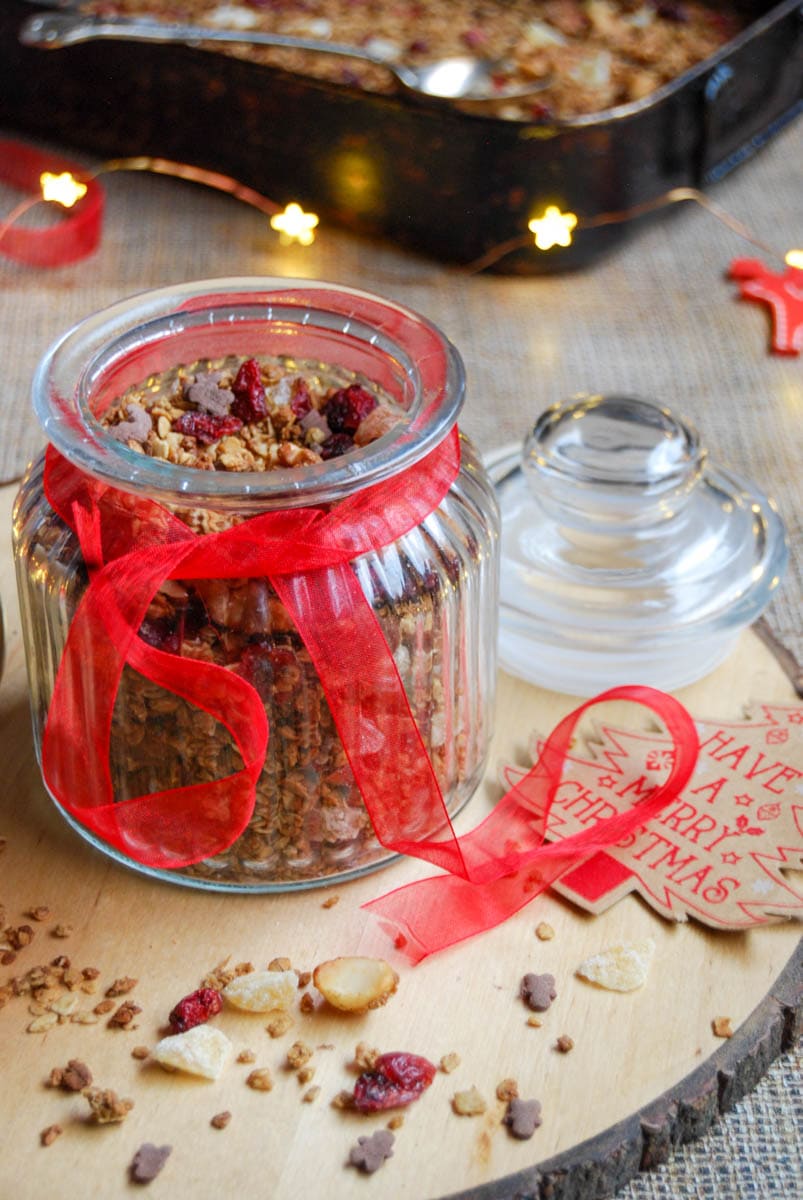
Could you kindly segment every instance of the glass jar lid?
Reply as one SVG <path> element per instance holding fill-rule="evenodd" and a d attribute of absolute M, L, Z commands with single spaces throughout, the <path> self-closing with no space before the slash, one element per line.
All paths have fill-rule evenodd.
<path fill-rule="evenodd" d="M 581 396 L 550 408 L 540 417 L 521 448 L 505 447 L 488 463 L 502 510 L 500 665 L 535 684 L 582 696 L 619 684 L 646 684 L 666 689 L 682 686 L 708 673 L 730 652 L 740 631 L 759 616 L 782 578 L 788 555 L 784 527 L 772 501 L 747 482 L 710 462 L 695 430 L 669 410 L 633 397 Z"/>

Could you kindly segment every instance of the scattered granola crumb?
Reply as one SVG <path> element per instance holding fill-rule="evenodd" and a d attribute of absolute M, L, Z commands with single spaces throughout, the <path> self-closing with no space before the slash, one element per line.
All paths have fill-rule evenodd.
<path fill-rule="evenodd" d="M 302 1102 L 307 1103 L 313 1103 L 317 1098 L 320 1093 L 320 1087 L 316 1085 L 306 1090 L 302 1096 Z"/>
<path fill-rule="evenodd" d="M 496 1095 L 499 1100 L 507 1102 L 517 1098 L 519 1094 L 517 1082 L 511 1078 L 505 1078 L 497 1086 L 496 1091 Z"/>
<path fill-rule="evenodd" d="M 82 969 L 81 973 L 83 978 L 88 981 L 94 981 L 99 977 L 100 973 L 99 969 L 92 967 L 87 967 Z"/>
<path fill-rule="evenodd" d="M 733 1035 L 734 1031 L 732 1027 L 732 1018 L 720 1016 L 713 1019 L 712 1024 L 712 1028 L 715 1036 L 723 1038 L 729 1038 Z"/>
<path fill-rule="evenodd" d="M 291 960 L 286 957 L 277 957 L 268 962 L 267 971 L 282 972 L 289 972 L 292 968 Z"/>
<path fill-rule="evenodd" d="M 294 1023 L 293 1019 L 289 1013 L 281 1012 L 273 1016 L 266 1026 L 266 1030 L 272 1038 L 277 1038 L 287 1033 Z"/>
<path fill-rule="evenodd" d="M 116 1028 L 125 1029 L 132 1027 L 132 1023 L 137 1014 L 141 1013 L 142 1008 L 131 1001 L 124 1001 L 111 1016 L 107 1023 L 110 1028 Z"/>
<path fill-rule="evenodd" d="M 396 1114 L 390 1118 L 387 1123 L 387 1129 L 396 1130 L 402 1127 L 404 1123 L 404 1114 Z"/>
<path fill-rule="evenodd" d="M 48 920 L 51 915 L 51 911 L 49 907 L 45 905 L 38 905 L 26 911 L 25 915 L 37 922 L 42 922 Z"/>
<path fill-rule="evenodd" d="M 70 924 L 66 923 L 58 923 L 52 930 L 52 936 L 62 939 L 66 939 L 72 935 L 74 931 L 74 927 Z"/>
<path fill-rule="evenodd" d="M 103 1000 L 96 1005 L 93 1010 L 97 1015 L 102 1016 L 112 1011 L 115 1006 L 113 1000 Z"/>
<path fill-rule="evenodd" d="M 144 1060 L 148 1058 L 150 1054 L 150 1051 L 148 1047 L 142 1045 L 138 1045 L 133 1048 L 131 1052 L 131 1057 L 138 1060 Z"/>
<path fill-rule="evenodd" d="M 527 1019 L 527 1025 L 533 1027 L 538 1028 L 542 1027 L 543 1023 L 541 1019 L 534 1015 L 530 1015 Z"/>
<path fill-rule="evenodd" d="M 312 1056 L 314 1050 L 305 1043 L 296 1040 L 287 1052 L 287 1064 L 289 1068 L 296 1070 L 304 1066 Z"/>
<path fill-rule="evenodd" d="M 168 1145 L 158 1147 L 150 1143 L 143 1143 L 136 1152 L 129 1168 L 130 1177 L 133 1182 L 147 1184 L 153 1181 L 161 1171 L 172 1151 L 172 1147 Z"/>
<path fill-rule="evenodd" d="M 13 964 L 16 960 L 17 955 L 14 951 L 6 950 L 0 956 L 0 964 L 6 966 Z"/>
<path fill-rule="evenodd" d="M 115 1092 L 110 1089 L 88 1088 L 84 1093 L 90 1108 L 90 1120 L 97 1124 L 117 1123 L 123 1121 L 134 1106 L 133 1100 L 119 1098 Z"/>
<path fill-rule="evenodd" d="M 440 1069 L 443 1073 L 448 1074 L 452 1073 L 459 1066 L 461 1061 L 459 1055 L 453 1051 L 441 1057 L 439 1064 Z"/>
<path fill-rule="evenodd" d="M 340 895 L 331 895 L 322 902 L 321 907 L 325 909 L 329 909 L 333 907 L 339 903 Z"/>
<path fill-rule="evenodd" d="M 46 1147 L 51 1145 L 63 1132 L 63 1128 L 58 1124 L 52 1124 L 40 1132 L 40 1141 L 42 1145 Z"/>
<path fill-rule="evenodd" d="M 354 1100 L 353 1093 L 347 1090 L 342 1090 L 334 1096 L 331 1102 L 331 1106 L 337 1109 L 344 1110 L 352 1109 L 354 1106 Z"/>
<path fill-rule="evenodd" d="M 546 1011 L 557 995 L 554 976 L 550 974 L 540 974 L 528 973 L 523 978 L 520 985 L 520 995 L 529 1008 L 538 1012 Z"/>
<path fill-rule="evenodd" d="M 57 1088 L 70 1092 L 78 1092 L 91 1085 L 93 1078 L 90 1068 L 80 1060 L 72 1058 L 64 1068 L 56 1067 L 52 1069 L 45 1086 Z"/>
<path fill-rule="evenodd" d="M 256 1061 L 256 1055 L 251 1049 L 244 1049 L 237 1055 L 236 1062 L 244 1064 L 250 1064 Z"/>
<path fill-rule="evenodd" d="M 223 1129 L 227 1127 L 231 1120 L 231 1111 L 225 1110 L 214 1115 L 210 1121 L 211 1126 L 217 1129 Z"/>
<path fill-rule="evenodd" d="M 122 977 L 117 979 L 105 990 L 105 997 L 118 997 L 126 994 L 132 990 L 136 985 L 139 980 L 129 977 Z"/>
<path fill-rule="evenodd" d="M 375 1068 L 380 1052 L 378 1049 L 371 1047 L 365 1042 L 359 1042 L 355 1048 L 354 1061 L 354 1067 L 360 1072 L 371 1070 Z"/>
<path fill-rule="evenodd" d="M 488 1106 L 477 1088 L 473 1086 L 469 1089 L 458 1092 L 452 1097 L 451 1103 L 453 1111 L 458 1115 L 469 1116 L 477 1116 L 483 1114 Z"/>
<path fill-rule="evenodd" d="M 515 1097 L 510 1099 L 503 1122 L 509 1129 L 512 1136 L 521 1140 L 526 1140 L 533 1136 L 535 1131 L 542 1123 L 540 1102 L 536 1100 L 525 1100 Z"/>
<path fill-rule="evenodd" d="M 569 1035 L 560 1035 L 556 1041 L 555 1045 L 555 1049 L 562 1053 L 569 1053 L 574 1047 L 574 1041 Z"/>
<path fill-rule="evenodd" d="M 297 1078 L 299 1085 L 303 1086 L 310 1082 L 314 1077 L 316 1068 L 309 1065 L 301 1068 L 297 1073 Z"/>
<path fill-rule="evenodd" d="M 257 1068 L 250 1072 L 246 1080 L 247 1085 L 254 1090 L 263 1091 L 270 1091 L 273 1087 L 273 1079 L 269 1068 Z"/>
<path fill-rule="evenodd" d="M 348 1163 L 369 1174 L 373 1173 L 381 1167 L 386 1160 L 393 1155 L 394 1136 L 392 1132 L 382 1129 L 375 1131 L 372 1135 L 359 1137 L 357 1144 L 350 1149 Z"/>
<path fill-rule="evenodd" d="M 309 971 L 296 971 L 298 981 L 297 985 L 299 989 L 303 989 L 308 986 L 312 979 L 312 973 Z"/>
<path fill-rule="evenodd" d="M 299 1003 L 300 1010 L 302 1013 L 309 1014 L 315 1011 L 315 1002 L 313 997 L 310 992 L 305 992 L 302 996 Z"/>
<path fill-rule="evenodd" d="M 16 927 L 10 926 L 1 932 L 5 941 L 12 951 L 18 951 L 29 945 L 36 934 L 30 925 L 22 924 Z"/>
<path fill-rule="evenodd" d="M 554 938 L 555 934 L 553 927 L 549 924 L 545 922 L 540 922 L 535 929 L 535 934 L 538 939 L 544 941 L 552 940 Z"/>

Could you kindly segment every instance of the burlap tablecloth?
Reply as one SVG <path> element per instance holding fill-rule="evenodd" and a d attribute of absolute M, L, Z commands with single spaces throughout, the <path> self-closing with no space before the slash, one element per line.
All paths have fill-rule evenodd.
<path fill-rule="evenodd" d="M 696 423 L 713 457 L 775 496 L 789 529 L 793 556 L 784 586 L 768 613 L 771 630 L 801 660 L 800 464 L 803 417 L 803 357 L 770 354 L 768 311 L 736 300 L 736 286 L 725 278 L 730 259 L 761 254 L 697 205 L 681 205 L 640 230 L 610 258 L 579 274 L 534 278 L 474 275 L 322 226 L 312 247 L 281 247 L 262 214 L 218 192 L 148 173 L 104 175 L 108 207 L 101 247 L 90 260 L 54 271 L 23 268 L 0 257 L 0 348 L 4 386 L 0 409 L 0 483 L 15 479 L 44 441 L 30 408 L 30 381 L 35 364 L 52 339 L 89 313 L 129 293 L 189 279 L 238 275 L 317 277 L 378 292 L 414 307 L 442 327 L 464 355 L 470 388 L 462 424 L 484 451 L 520 438 L 542 408 L 578 392 L 616 391 L 660 400 Z M 763 1083 L 705 1138 L 678 1151 L 667 1166 L 635 1181 L 620 1194 L 629 1199 L 790 1200 L 801 1193 L 799 1061 L 788 1056 L 772 1068 Z M 781 253 L 803 243 L 803 122 L 799 120 L 709 194 L 726 210 Z M 17 197 L 0 189 L 0 215 L 10 210 Z"/>

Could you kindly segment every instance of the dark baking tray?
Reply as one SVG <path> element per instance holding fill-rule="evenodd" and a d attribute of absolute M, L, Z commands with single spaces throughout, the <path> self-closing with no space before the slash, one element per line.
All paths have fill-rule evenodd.
<path fill-rule="evenodd" d="M 642 101 L 549 127 L 424 105 L 405 96 L 382 96 L 294 75 L 198 48 L 114 42 L 87 43 L 52 52 L 20 46 L 18 28 L 37 8 L 24 0 L 2 0 L 0 7 L 0 124 L 105 157 L 149 154 L 223 172 L 282 204 L 295 199 L 327 220 L 357 232 L 390 240 L 445 261 L 468 264 L 527 231 L 527 221 L 549 202 L 576 213 L 581 221 L 571 246 L 539 252 L 531 242 L 498 260 L 493 270 L 532 275 L 586 266 L 617 245 L 638 222 L 631 221 L 583 229 L 581 220 L 642 205 L 679 186 L 705 187 L 742 163 L 803 108 L 803 9 L 799 1 L 741 3 L 751 25 L 719 52 Z"/>

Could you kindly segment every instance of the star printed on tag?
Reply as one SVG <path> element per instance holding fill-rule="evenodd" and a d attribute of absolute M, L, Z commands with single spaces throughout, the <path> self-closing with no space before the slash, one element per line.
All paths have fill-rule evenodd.
<path fill-rule="evenodd" d="M 734 865 L 740 861 L 741 861 L 742 856 L 732 852 L 722 853 L 721 858 L 722 862 L 727 865 Z"/>
<path fill-rule="evenodd" d="M 787 255 L 788 267 L 782 272 L 773 272 L 758 259 L 735 259 L 730 263 L 729 276 L 738 282 L 741 298 L 765 303 L 770 307 L 772 316 L 772 349 L 775 353 L 798 355 L 803 347 L 803 270 L 800 266 L 792 265 Z"/>
<path fill-rule="evenodd" d="M 739 806 L 748 807 L 753 804 L 753 797 L 745 793 L 743 793 L 734 797 L 734 803 Z"/>
<path fill-rule="evenodd" d="M 609 789 L 615 787 L 618 781 L 617 779 L 610 775 L 599 776 L 597 782 L 598 786 Z"/>

